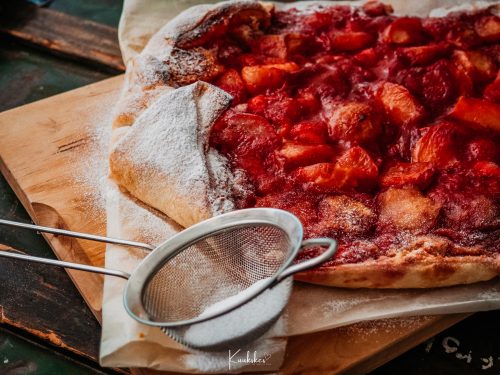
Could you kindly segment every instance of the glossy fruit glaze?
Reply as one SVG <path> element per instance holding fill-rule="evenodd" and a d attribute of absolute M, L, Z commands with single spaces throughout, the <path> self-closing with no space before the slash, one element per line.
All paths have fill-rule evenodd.
<path fill-rule="evenodd" d="M 359 262 L 386 254 L 391 248 L 406 245 L 408 238 L 427 235 L 452 240 L 442 250 L 444 255 L 454 256 L 476 251 L 475 255 L 490 251 L 499 251 L 500 195 L 500 43 L 500 19 L 489 9 L 468 13 L 455 13 L 443 18 L 394 17 L 389 6 L 372 1 L 356 11 L 346 6 L 335 6 L 306 11 L 291 10 L 273 12 L 270 24 L 255 26 L 237 23 L 206 46 L 215 52 L 222 72 L 211 82 L 234 96 L 231 108 L 219 119 L 212 130 L 210 144 L 228 158 L 233 168 L 245 170 L 252 186 L 252 194 L 237 197 L 239 207 L 276 207 L 294 212 L 304 224 L 306 236 L 331 236 L 339 240 L 341 248 L 332 264 Z M 314 255 L 314 249 L 303 256 Z"/>

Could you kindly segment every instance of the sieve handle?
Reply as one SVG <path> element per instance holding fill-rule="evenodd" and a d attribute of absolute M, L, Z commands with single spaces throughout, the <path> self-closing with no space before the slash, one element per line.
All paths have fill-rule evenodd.
<path fill-rule="evenodd" d="M 112 276 L 120 277 L 128 280 L 130 276 L 128 273 L 121 271 L 86 265 L 62 261 L 44 258 L 21 254 L 16 253 L 2 250 L 0 253 L 0 257 L 12 258 L 15 259 L 39 263 L 60 267 L 73 269 Z"/>
<path fill-rule="evenodd" d="M 54 234 L 83 239 L 100 242 L 129 246 L 146 249 L 147 250 L 154 250 L 155 247 L 151 245 L 139 242 L 125 240 L 101 236 L 84 233 L 77 232 L 54 228 L 12 221 L 8 220 L 0 219 L 0 225 L 4 225 L 26 229 L 33 230 L 41 232 Z"/>
<path fill-rule="evenodd" d="M 318 256 L 316 257 L 300 263 L 292 265 L 284 270 L 281 274 L 280 273 L 275 281 L 279 282 L 288 277 L 296 273 L 310 269 L 320 265 L 331 258 L 335 253 L 337 249 L 337 242 L 333 239 L 324 237 L 326 238 L 319 238 L 309 239 L 302 242 L 300 251 L 305 248 L 315 246 L 328 246 L 328 249 Z"/>

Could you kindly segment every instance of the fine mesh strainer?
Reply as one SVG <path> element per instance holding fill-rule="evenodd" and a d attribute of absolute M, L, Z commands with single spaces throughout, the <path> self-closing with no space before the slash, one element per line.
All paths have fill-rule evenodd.
<path fill-rule="evenodd" d="M 5 252 L 0 252 L 0 256 L 8 257 L 104 274 L 128 279 L 124 293 L 124 306 L 129 315 L 142 324 L 159 327 L 177 341 L 191 348 L 212 351 L 243 346 L 259 337 L 269 329 L 279 317 L 287 303 L 293 281 L 287 277 L 316 266 L 331 258 L 336 250 L 336 241 L 328 238 L 319 238 L 302 241 L 303 231 L 300 221 L 289 212 L 270 208 L 254 208 L 236 211 L 215 217 L 188 228 L 164 242 L 147 255 L 130 275 L 125 272 Z M 151 249 L 151 245 L 0 220 L 0 224 L 11 225 L 94 240 Z M 296 264 L 292 264 L 299 251 L 308 246 L 329 247 L 318 256 Z"/>

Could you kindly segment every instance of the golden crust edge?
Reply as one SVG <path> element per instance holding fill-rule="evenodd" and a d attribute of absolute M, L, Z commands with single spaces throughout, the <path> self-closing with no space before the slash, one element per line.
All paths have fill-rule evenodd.
<path fill-rule="evenodd" d="M 390 289 L 413 288 L 429 288 L 468 284 L 489 280 L 500 275 L 500 255 L 495 255 L 490 256 L 434 257 L 418 260 L 412 259 L 388 258 L 353 264 L 346 264 L 329 267 L 322 267 L 295 275 L 296 280 L 325 286 L 349 288 L 367 288 Z"/>
<path fill-rule="evenodd" d="M 199 34 L 207 32 L 206 27 L 210 26 L 210 20 L 222 16 L 231 16 L 248 10 L 262 11 L 270 14 L 275 5 L 267 2 L 255 1 L 237 0 L 235 1 L 227 1 L 210 5 L 201 16 L 190 18 L 187 24 L 182 24 L 183 19 L 190 15 L 189 11 L 194 7 L 187 9 L 168 22 L 157 32 L 150 39 L 141 53 L 131 59 L 127 65 L 124 83 L 115 107 L 112 125 L 113 130 L 125 126 L 132 126 L 138 116 L 163 92 L 175 89 L 173 86 L 159 82 L 150 82 L 145 86 L 137 82 L 137 77 L 142 74 L 142 69 L 136 66 L 136 61 L 145 55 L 157 56 L 149 50 L 161 49 L 165 46 L 170 45 L 175 48 L 190 49 L 189 44 L 199 38 Z M 166 29 L 170 25 L 172 29 Z"/>

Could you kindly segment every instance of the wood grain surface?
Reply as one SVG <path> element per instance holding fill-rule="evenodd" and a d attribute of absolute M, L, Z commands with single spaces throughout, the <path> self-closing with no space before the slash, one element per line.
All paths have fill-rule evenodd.
<path fill-rule="evenodd" d="M 97 214 L 94 207 L 90 207 L 74 174 L 81 164 L 87 163 L 85 150 L 97 128 L 110 125 L 102 120 L 104 114 L 109 112 L 120 88 L 123 78 L 119 76 L 12 110 L 0 114 L 0 168 L 34 221 L 39 224 L 98 234 L 105 234 L 105 221 L 104 210 Z M 318 333 L 290 338 L 282 373 L 323 374 L 343 373 L 362 374 L 382 364 L 467 316 L 463 314 L 447 316 L 399 319 L 363 323 Z M 59 259 L 95 265 L 103 265 L 104 246 L 97 243 L 46 235 L 48 241 Z M 94 314 L 100 318 L 102 293 L 102 278 L 96 275 L 75 271 L 68 272 Z"/>
<path fill-rule="evenodd" d="M 18 40 L 70 58 L 120 72 L 125 70 L 119 47 L 116 28 L 99 23 L 66 14 L 47 8 L 41 8 L 24 1 L 15 1 L 0 3 L 0 33 L 6 34 Z"/>
<path fill-rule="evenodd" d="M 38 224 L 96 234 L 105 234 L 105 212 L 90 212 L 80 188 L 80 182 L 74 179 L 75 161 L 86 162 L 80 155 L 92 135 L 92 126 L 107 126 L 108 124 L 93 124 L 95 107 L 101 104 L 103 100 L 109 100 L 109 95 L 116 95 L 121 83 L 121 78 L 113 78 L 2 113 L 0 117 L 0 159 L 0 169 L 33 220 Z M 102 266 L 105 247 L 100 243 L 44 234 L 59 259 Z M 103 278 L 99 275 L 70 270 L 68 272 L 96 317 L 100 320 Z"/>
<path fill-rule="evenodd" d="M 49 342 L 53 345 L 64 349 L 94 361 L 98 360 L 99 337 L 92 333 L 100 329 L 91 312 L 85 306 L 74 304 L 75 296 L 77 292 L 65 287 L 70 281 L 63 270 L 56 269 L 51 266 L 24 262 L 6 258 L 2 258 L 1 263 L 0 281 L 1 318 L 1 322 L 28 332 Z M 23 252 L 0 244 L 0 251 L 13 251 L 19 253 Z M 44 304 L 39 303 L 37 296 L 43 296 Z M 57 329 L 61 326 L 57 322 L 64 322 L 64 329 Z"/>

